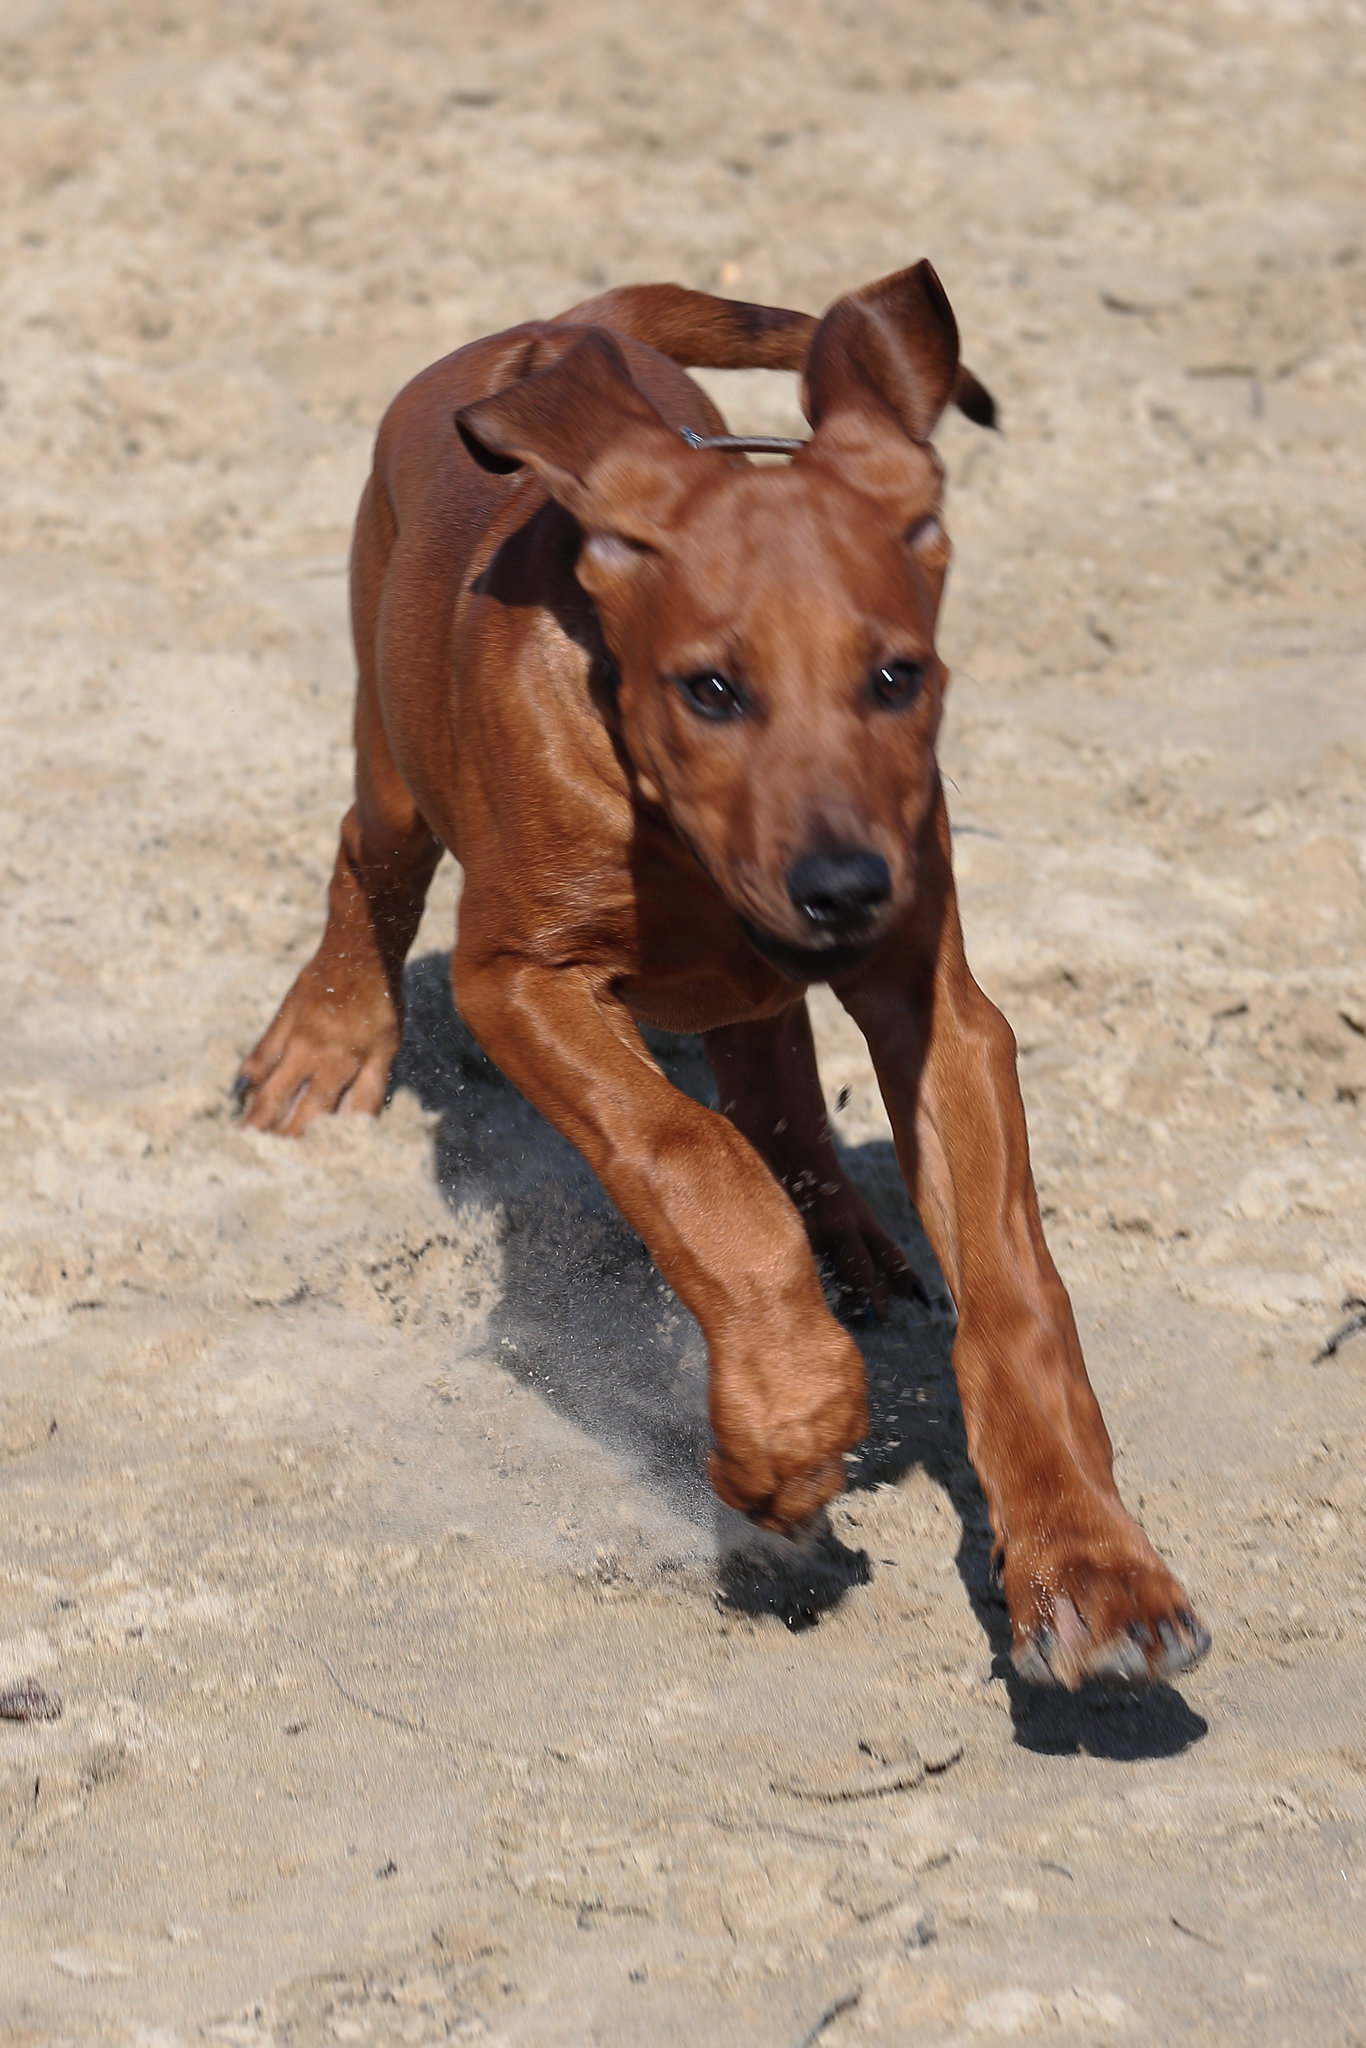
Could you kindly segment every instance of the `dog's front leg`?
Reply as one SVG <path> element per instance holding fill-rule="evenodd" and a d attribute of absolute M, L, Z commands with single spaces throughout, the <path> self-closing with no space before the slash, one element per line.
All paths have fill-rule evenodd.
<path fill-rule="evenodd" d="M 457 952 L 454 974 L 458 1007 L 484 1048 L 516 1085 L 582 1152 L 673 1288 L 701 1325 L 710 1351 L 709 1407 L 715 1442 L 710 1475 L 720 1498 L 769 1527 L 790 1531 L 842 1488 L 842 1455 L 867 1432 L 866 1389 L 861 1354 L 827 1310 L 800 1216 L 763 1161 L 730 1122 L 675 1090 L 654 1062 L 624 1005 L 583 967 L 549 968 L 505 956 L 474 964 Z"/>
<path fill-rule="evenodd" d="M 1088 1674 L 1131 1679 L 1169 1675 L 1198 1661 L 1209 1642 L 1181 1587 L 1122 1504 L 1112 1473 L 1112 1445 L 1085 1367 L 1071 1305 L 1045 1243 L 1031 1171 L 1012 1031 L 972 978 L 964 956 L 942 799 L 923 846 L 917 911 L 894 970 L 880 961 L 840 992 L 865 1033 L 894 1128 L 902 1168 L 958 1307 L 954 1360 L 971 1456 L 987 1497 L 1002 1562 L 1017 1666 L 1025 1675 L 1075 1686 Z"/>

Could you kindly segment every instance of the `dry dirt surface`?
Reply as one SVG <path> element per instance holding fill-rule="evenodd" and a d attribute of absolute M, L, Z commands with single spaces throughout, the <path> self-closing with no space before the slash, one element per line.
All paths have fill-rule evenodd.
<path fill-rule="evenodd" d="M 4 899 L 0 1665 L 0 1797 L 0 2038 L 7 2044 L 724 2044 L 1170 2041 L 1344 2047 L 1366 2039 L 1366 1333 L 1318 1357 L 1366 1289 L 1366 608 L 1366 11 L 1357 0 L 769 0 L 274 4 L 276 0 L 8 0 L 1 25 Z M 350 769 L 343 560 L 376 420 L 403 379 L 460 342 L 619 281 L 664 278 L 809 308 L 925 253 L 938 265 L 1007 431 L 944 424 L 957 559 L 945 635 L 956 678 L 944 740 L 970 957 L 1017 1027 L 1044 1211 L 1117 1443 L 1123 1485 L 1215 1631 L 1211 1657 L 1178 1692 L 1037 1695 L 1014 1680 L 947 1362 L 953 1322 L 899 1186 L 865 1054 L 828 995 L 816 999 L 825 1081 L 852 1172 L 909 1244 L 935 1295 L 866 1340 L 876 1420 L 820 1553 L 758 1553 L 708 1499 L 699 1337 L 575 1158 L 490 1068 L 452 1013 L 443 969 L 457 885 L 443 874 L 413 960 L 409 1027 L 391 1109 L 283 1143 L 237 1130 L 226 1094 L 236 1066 L 314 942 Z M 735 425 L 794 431 L 790 387 L 715 378 Z M 681 1086 L 703 1085 L 696 1047 L 661 1047 Z"/>

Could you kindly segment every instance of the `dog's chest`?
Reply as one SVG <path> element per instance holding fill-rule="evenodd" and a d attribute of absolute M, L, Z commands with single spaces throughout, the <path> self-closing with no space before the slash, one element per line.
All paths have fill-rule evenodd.
<path fill-rule="evenodd" d="M 632 868 L 635 931 L 631 968 L 618 984 L 636 1018 L 655 1028 L 694 1033 L 776 1012 L 794 1000 L 795 988 L 749 946 L 738 919 L 703 871 L 678 844 L 644 834 L 633 849 Z"/>

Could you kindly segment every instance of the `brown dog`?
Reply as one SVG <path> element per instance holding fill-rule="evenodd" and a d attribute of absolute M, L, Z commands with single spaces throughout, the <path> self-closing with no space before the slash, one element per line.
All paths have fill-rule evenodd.
<path fill-rule="evenodd" d="M 1122 1504 L 1069 1303 L 1042 1236 L 1009 1026 L 976 986 L 964 959 L 935 744 L 947 680 L 933 638 L 950 549 L 939 518 L 943 471 L 928 438 L 948 401 L 987 421 L 992 401 L 959 365 L 957 327 L 939 281 L 927 262 L 839 300 L 821 320 L 661 286 L 627 289 L 462 349 L 411 382 L 385 416 L 355 529 L 351 604 L 359 668 L 356 803 L 344 819 L 325 935 L 239 1079 L 249 1125 L 294 1134 L 324 1111 L 380 1111 L 400 1035 L 400 972 L 444 848 L 466 876 L 452 973 L 459 1010 L 491 1057 L 582 1152 L 707 1336 L 716 1492 L 770 1528 L 793 1530 L 842 1487 L 842 1457 L 868 1426 L 862 1358 L 825 1303 L 813 1252 L 874 1304 L 915 1285 L 903 1257 L 841 1170 L 826 1120 L 803 989 L 827 981 L 867 1036 L 905 1176 L 959 1310 L 954 1360 L 971 1454 L 989 1504 L 1021 1672 L 1074 1685 L 1091 1673 L 1140 1680 L 1190 1667 L 1209 1643 L 1181 1588 Z M 733 448 L 698 446 L 725 425 L 681 365 L 802 369 L 811 438 L 786 465 L 757 467 Z M 708 1110 L 670 1086 L 640 1037 L 640 1023 L 703 1035 L 722 1109 Z"/>

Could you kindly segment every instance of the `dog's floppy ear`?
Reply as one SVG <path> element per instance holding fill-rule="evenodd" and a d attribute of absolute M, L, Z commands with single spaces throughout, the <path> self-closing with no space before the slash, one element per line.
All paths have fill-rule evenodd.
<path fill-rule="evenodd" d="M 956 321 L 943 287 L 928 259 L 839 299 L 823 316 L 812 338 L 804 381 L 802 408 L 816 431 L 850 410 L 892 417 L 911 441 L 925 443 L 955 392 L 959 370 L 959 339 Z"/>
<path fill-rule="evenodd" d="M 592 534 L 616 536 L 639 547 L 657 548 L 680 496 L 700 476 L 699 459 L 666 424 L 631 379 L 622 351 L 606 331 L 588 327 L 556 361 L 494 395 L 459 409 L 454 420 L 468 454 L 486 470 L 505 474 L 525 464 L 534 470 L 553 496 Z"/>
<path fill-rule="evenodd" d="M 943 469 L 928 440 L 942 412 L 959 391 L 958 331 L 946 295 L 930 263 L 922 262 L 840 299 L 824 315 L 813 338 L 803 390 L 803 407 L 815 431 L 799 460 L 832 471 L 866 497 L 878 502 L 932 564 L 937 588 L 947 567 L 948 544 L 935 515 L 941 494 Z"/>

